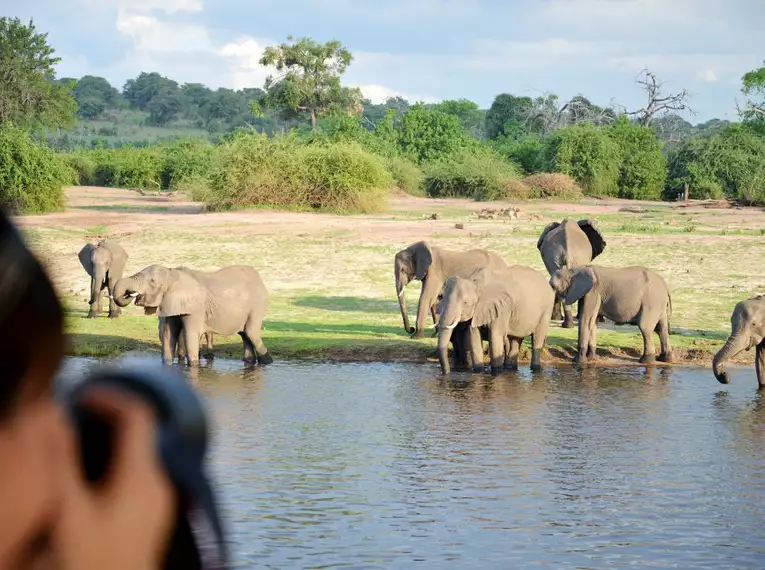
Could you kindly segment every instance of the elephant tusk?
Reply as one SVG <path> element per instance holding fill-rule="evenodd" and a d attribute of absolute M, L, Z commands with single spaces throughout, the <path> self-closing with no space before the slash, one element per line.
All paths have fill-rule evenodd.
<path fill-rule="evenodd" d="M 446 329 L 451 329 L 455 328 L 459 321 L 458 318 L 457 321 L 456 319 L 452 325 L 450 325 L 446 326 Z"/>
<path fill-rule="evenodd" d="M 136 292 L 134 292 L 127 295 L 130 297 L 134 297 L 133 298 L 138 296 L 140 294 Z"/>
<path fill-rule="evenodd" d="M 402 286 L 400 293 L 399 291 L 398 296 L 399 298 L 404 296 L 405 290 Z"/>

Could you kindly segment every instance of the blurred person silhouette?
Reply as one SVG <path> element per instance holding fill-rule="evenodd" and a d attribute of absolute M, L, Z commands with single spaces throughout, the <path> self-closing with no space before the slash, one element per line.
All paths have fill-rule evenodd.
<path fill-rule="evenodd" d="M 108 477 L 96 486 L 86 482 L 82 472 L 77 438 L 63 408 L 54 400 L 53 381 L 65 351 L 64 316 L 62 306 L 43 267 L 25 245 L 18 231 L 4 213 L 0 213 L 0 569 L 152 570 L 160 568 L 169 541 L 177 499 L 156 455 L 154 413 L 148 404 L 112 388 L 96 387 L 87 393 L 87 406 L 109 421 L 115 432 L 114 454 Z"/>

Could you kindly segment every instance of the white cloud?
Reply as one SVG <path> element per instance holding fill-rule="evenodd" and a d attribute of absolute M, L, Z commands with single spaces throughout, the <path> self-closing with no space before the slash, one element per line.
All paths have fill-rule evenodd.
<path fill-rule="evenodd" d="M 226 66 L 227 85 L 235 89 L 240 89 L 246 87 L 261 87 L 267 76 L 275 71 L 273 68 L 260 65 L 259 61 L 263 54 L 265 47 L 274 42 L 259 41 L 253 38 L 245 36 L 216 49 L 216 53 L 222 58 Z"/>
<path fill-rule="evenodd" d="M 357 87 L 361 90 L 363 95 L 373 103 L 378 104 L 384 103 L 388 98 L 395 97 L 401 97 L 411 101 L 421 101 L 427 103 L 434 103 L 440 99 L 427 95 L 419 96 L 404 93 L 379 84 L 369 84 L 359 85 L 349 84 L 353 87 Z"/>
<path fill-rule="evenodd" d="M 133 49 L 138 52 L 161 53 L 211 51 L 214 47 L 205 28 L 193 25 L 163 22 L 152 16 L 119 10 L 116 26 L 119 32 L 130 37 L 134 43 Z"/>
<path fill-rule="evenodd" d="M 718 79 L 717 75 L 714 70 L 708 68 L 698 72 L 698 78 L 707 83 L 717 83 Z"/>
<path fill-rule="evenodd" d="M 202 0 L 80 0 L 80 2 L 93 7 L 104 8 L 110 7 L 120 9 L 128 9 L 134 12 L 143 13 L 149 13 L 155 11 L 162 11 L 168 14 L 174 14 L 180 12 L 202 12 L 203 4 Z"/>

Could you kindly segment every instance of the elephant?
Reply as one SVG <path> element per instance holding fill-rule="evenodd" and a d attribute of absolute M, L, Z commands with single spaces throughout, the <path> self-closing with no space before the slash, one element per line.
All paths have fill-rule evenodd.
<path fill-rule="evenodd" d="M 469 340 L 474 372 L 484 371 L 483 350 L 481 342 L 481 329 L 485 328 L 488 334 L 491 373 L 496 375 L 502 368 L 517 369 L 519 348 L 524 338 L 531 336 L 532 347 L 531 370 L 541 370 L 541 352 L 546 340 L 555 294 L 544 275 L 535 269 L 518 264 L 502 269 L 484 269 L 476 271 L 469 278 L 451 277 L 447 280 L 444 292 L 443 313 L 439 321 L 438 350 L 442 373 L 449 374 L 449 366 L 446 356 L 446 349 L 452 333 L 462 323 L 470 321 Z"/>
<path fill-rule="evenodd" d="M 724 362 L 728 359 L 734 357 L 743 350 L 749 350 L 756 346 L 756 358 L 755 367 L 759 389 L 765 388 L 765 295 L 757 295 L 736 304 L 731 316 L 731 333 L 723 347 L 716 354 L 713 359 L 713 371 L 716 378 L 721 384 L 727 384 L 731 381 L 728 374 L 723 368 Z"/>
<path fill-rule="evenodd" d="M 668 363 L 673 362 L 669 339 L 671 311 L 671 296 L 668 285 L 661 275 L 648 268 L 636 266 L 618 268 L 589 265 L 578 269 L 562 268 L 556 271 L 550 279 L 550 284 L 567 306 L 579 301 L 578 350 L 577 360 L 581 363 L 596 356 L 597 316 L 602 315 L 618 324 L 638 325 L 644 341 L 643 353 L 639 361 L 643 363 L 654 363 L 656 359 L 653 332 L 659 332 L 661 352 L 657 360 Z"/>
<path fill-rule="evenodd" d="M 419 241 L 396 253 L 394 260 L 395 285 L 405 330 L 415 338 L 422 338 L 427 311 L 430 310 L 435 325 L 437 325 L 437 315 L 435 309 L 436 300 L 441 292 L 447 279 L 452 276 L 467 277 L 477 270 L 486 267 L 499 269 L 508 267 L 506 263 L 499 255 L 483 249 L 475 249 L 459 252 L 446 250 L 423 241 Z M 410 327 L 405 297 L 405 288 L 413 279 L 420 280 L 422 285 L 417 312 L 416 327 Z"/>
<path fill-rule="evenodd" d="M 121 313 L 121 309 L 113 300 L 113 288 L 117 281 L 122 278 L 128 255 L 124 249 L 116 243 L 106 240 L 101 240 L 96 244 L 88 243 L 78 252 L 78 257 L 81 264 L 91 278 L 90 308 L 88 318 L 97 318 L 101 312 L 102 292 L 106 287 L 110 301 L 108 318 L 117 318 Z"/>
<path fill-rule="evenodd" d="M 176 346 L 170 348 L 173 356 L 173 360 L 178 357 L 179 362 L 183 362 L 186 358 L 186 352 L 185 333 L 181 327 L 181 329 L 177 339 Z M 209 359 L 213 358 L 213 332 L 209 330 L 204 331 L 206 350 L 205 357 Z M 162 342 L 167 324 L 168 318 L 166 317 L 159 317 L 158 322 L 158 330 L 160 342 Z"/>
<path fill-rule="evenodd" d="M 273 360 L 261 338 L 261 327 L 268 303 L 268 292 L 258 272 L 252 266 L 240 265 L 228 266 L 213 272 L 192 271 L 186 268 L 169 268 L 155 264 L 147 267 L 132 276 L 120 279 L 115 286 L 113 295 L 116 303 L 123 307 L 134 301 L 137 306 L 143 306 L 146 314 L 157 314 L 166 321 L 161 330 L 162 357 L 164 363 L 170 363 L 181 332 L 185 332 L 186 361 L 191 367 L 199 364 L 199 337 L 206 332 L 228 335 L 239 334 L 243 342 L 245 363 L 270 364 Z"/>
<path fill-rule="evenodd" d="M 474 366 L 474 358 L 479 358 L 478 356 L 474 357 L 471 351 L 470 330 L 470 321 L 461 322 L 453 329 L 451 337 L 453 364 L 453 369 L 457 371 L 466 371 L 473 370 Z M 436 313 L 440 316 L 442 313 L 443 301 L 443 297 L 441 294 L 436 305 Z M 486 327 L 481 327 L 480 331 L 481 341 L 489 341 L 488 334 Z M 481 345 L 480 361 L 483 362 L 483 350 Z"/>
<path fill-rule="evenodd" d="M 584 219 L 576 222 L 568 217 L 559 222 L 552 222 L 545 227 L 537 242 L 537 246 L 544 264 L 551 277 L 558 269 L 565 268 L 572 269 L 590 264 L 595 258 L 603 252 L 606 246 L 606 242 L 594 219 Z M 571 308 L 563 303 L 563 328 L 573 328 L 574 324 Z M 552 319 L 557 320 L 561 318 L 561 302 L 556 297 Z"/>

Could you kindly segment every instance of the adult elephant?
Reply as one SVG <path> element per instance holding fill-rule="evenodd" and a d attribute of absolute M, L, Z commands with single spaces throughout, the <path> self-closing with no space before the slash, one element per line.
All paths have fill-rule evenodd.
<path fill-rule="evenodd" d="M 489 349 L 492 375 L 497 373 L 503 368 L 516 369 L 520 343 L 530 335 L 532 343 L 531 370 L 541 369 L 541 351 L 546 340 L 555 294 L 542 273 L 529 267 L 514 265 L 500 270 L 479 270 L 468 278 L 450 277 L 444 289 L 443 312 L 439 322 L 438 349 L 443 374 L 449 373 L 446 351 L 452 332 L 463 323 L 470 322 L 470 348 L 474 370 L 478 372 L 483 371 L 483 352 L 480 329 L 485 328 L 488 333 Z"/>
<path fill-rule="evenodd" d="M 106 240 L 102 240 L 96 244 L 88 243 L 79 251 L 78 256 L 80 263 L 91 278 L 90 296 L 89 300 L 90 308 L 88 315 L 89 319 L 99 317 L 101 310 L 103 289 L 106 289 L 110 299 L 109 318 L 117 318 L 121 313 L 121 308 L 113 301 L 113 288 L 117 281 L 122 278 L 128 255 L 124 249 L 117 243 Z"/>
<path fill-rule="evenodd" d="M 671 309 L 671 297 L 667 283 L 658 273 L 648 268 L 636 266 L 620 268 L 596 266 L 588 266 L 575 269 L 561 268 L 550 279 L 550 285 L 568 306 L 579 300 L 578 361 L 582 363 L 596 355 L 597 316 L 602 315 L 616 323 L 637 325 L 643 337 L 644 345 L 640 363 L 652 363 L 656 360 L 669 363 L 673 360 L 669 340 Z M 661 352 L 656 358 L 653 332 L 659 332 Z"/>
<path fill-rule="evenodd" d="M 597 226 L 595 221 L 591 219 L 584 219 L 577 222 L 566 217 L 562 222 L 553 222 L 547 225 L 538 239 L 537 246 L 547 270 L 551 277 L 558 269 L 564 268 L 573 269 L 590 264 L 606 248 L 606 241 Z M 575 325 L 571 308 L 563 303 L 563 328 L 571 328 Z M 561 318 L 561 300 L 556 298 L 551 318 L 557 320 Z"/>
<path fill-rule="evenodd" d="M 395 285 L 405 330 L 415 338 L 422 338 L 427 312 L 431 312 L 434 324 L 438 323 L 435 308 L 437 299 L 449 277 L 467 277 L 477 270 L 484 268 L 499 269 L 508 267 L 506 262 L 498 255 L 483 249 L 476 249 L 460 252 L 446 250 L 423 241 L 419 241 L 396 253 L 394 260 Z M 422 286 L 417 309 L 416 327 L 410 327 L 405 297 L 405 288 L 413 279 L 422 281 Z"/>
<path fill-rule="evenodd" d="M 172 362 L 174 348 L 182 331 L 185 336 L 186 359 L 189 365 L 197 365 L 199 361 L 199 337 L 208 331 L 224 335 L 240 334 L 243 342 L 245 362 L 251 363 L 270 364 L 273 360 L 261 338 L 260 332 L 268 301 L 268 292 L 259 274 L 253 267 L 242 265 L 230 266 L 211 272 L 192 271 L 185 268 L 169 268 L 159 265 L 152 265 L 131 276 L 118 281 L 113 292 L 115 302 L 122 307 L 127 306 L 134 298 L 136 306 L 143 306 L 146 314 L 157 314 L 166 321 L 162 331 L 162 346 L 163 362 Z"/>
<path fill-rule="evenodd" d="M 716 378 L 721 384 L 727 384 L 731 381 L 728 374 L 723 368 L 724 362 L 742 351 L 756 347 L 756 356 L 755 367 L 759 389 L 765 389 L 765 295 L 758 295 L 737 303 L 731 315 L 731 333 L 725 344 L 716 354 L 713 359 L 713 371 Z"/>

